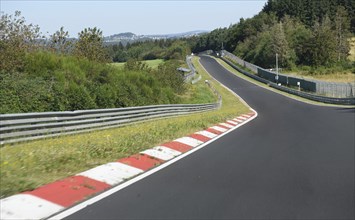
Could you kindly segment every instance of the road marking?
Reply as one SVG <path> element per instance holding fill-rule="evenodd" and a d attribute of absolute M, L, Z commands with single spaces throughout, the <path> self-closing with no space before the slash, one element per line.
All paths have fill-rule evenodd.
<path fill-rule="evenodd" d="M 219 126 L 215 126 L 211 127 L 212 129 L 222 132 L 226 132 L 228 129 L 223 128 Z"/>
<path fill-rule="evenodd" d="M 170 160 L 174 158 L 174 155 L 161 151 L 157 149 L 152 148 L 154 149 L 150 149 L 140 152 L 142 153 L 150 156 L 161 160 L 166 161 Z"/>
<path fill-rule="evenodd" d="M 196 132 L 194 133 L 199 134 L 207 137 L 212 139 L 218 136 L 218 135 L 205 130 L 203 131 Z"/>
<path fill-rule="evenodd" d="M 150 169 L 156 166 L 161 164 L 164 161 L 158 160 L 160 159 L 153 158 L 148 155 L 142 154 L 137 154 L 124 158 L 123 158 L 117 161 L 126 164 L 130 166 L 137 167 L 135 168 L 141 169 L 145 171 Z"/>
<path fill-rule="evenodd" d="M 226 123 L 220 123 L 219 125 L 229 128 L 229 129 L 235 127 L 231 125 Z"/>
<path fill-rule="evenodd" d="M 172 155 L 174 157 L 178 156 L 182 154 L 183 153 L 176 150 L 163 146 L 158 146 L 153 148 L 154 149 L 155 149 L 159 151 L 164 152 L 164 153 Z"/>
<path fill-rule="evenodd" d="M 227 121 L 227 122 L 234 125 L 238 125 L 238 123 L 234 121 L 230 120 Z"/>
<path fill-rule="evenodd" d="M 26 194 L 16 194 L 18 195 L 11 196 L 4 199 L 0 200 L 1 205 L 0 208 L 0 219 L 17 219 L 15 220 L 24 219 L 41 219 L 47 217 L 64 209 L 64 207 L 34 196 Z"/>
<path fill-rule="evenodd" d="M 132 167 L 122 163 L 116 162 L 112 162 L 94 168 L 83 172 L 76 175 L 86 176 L 87 177 L 95 180 L 104 182 L 110 185 L 115 185 L 127 179 L 137 175 L 143 172 L 143 170 Z"/>
<path fill-rule="evenodd" d="M 86 177 L 82 176 L 72 176 L 67 178 L 50 183 L 40 187 L 32 191 L 24 192 L 27 194 L 38 197 L 62 206 L 68 207 L 74 204 L 79 201 L 81 201 L 94 194 L 102 191 L 112 186 L 109 184 Z"/>
<path fill-rule="evenodd" d="M 201 144 L 203 144 L 203 142 L 193 138 L 189 137 L 184 137 L 174 140 L 175 141 L 185 144 L 186 144 L 192 147 L 195 147 Z"/>
<path fill-rule="evenodd" d="M 236 118 L 237 119 L 232 119 L 235 121 L 239 123 L 241 123 L 245 120 L 241 120 Z"/>
<path fill-rule="evenodd" d="M 221 135 L 223 132 L 217 130 L 212 128 L 208 128 L 208 129 L 205 130 L 212 133 L 213 133 L 217 135 Z"/>
<path fill-rule="evenodd" d="M 248 119 L 248 118 L 241 116 L 237 117 L 237 119 L 239 119 L 243 120 L 243 121 Z"/>
<path fill-rule="evenodd" d="M 209 141 L 211 138 L 204 136 L 203 135 L 194 133 L 194 134 L 189 135 L 189 137 L 196 139 L 200 141 L 205 142 Z"/>
<path fill-rule="evenodd" d="M 178 151 L 184 153 L 192 149 L 193 148 L 189 145 L 184 144 L 179 142 L 173 141 L 171 142 L 165 143 L 160 146 L 164 146 Z"/>

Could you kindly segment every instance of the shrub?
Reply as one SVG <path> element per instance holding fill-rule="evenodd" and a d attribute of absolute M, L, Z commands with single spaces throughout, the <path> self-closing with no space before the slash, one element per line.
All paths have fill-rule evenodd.
<path fill-rule="evenodd" d="M 97 108 L 115 108 L 133 106 L 175 103 L 179 102 L 180 98 L 176 94 L 182 94 L 185 88 L 182 76 L 176 70 L 178 63 L 170 61 L 160 66 L 157 70 L 149 68 L 145 63 L 133 60 L 127 62 L 124 69 L 118 69 L 106 64 L 90 61 L 85 58 L 80 58 L 72 56 L 55 54 L 47 51 L 28 52 L 24 58 L 25 62 L 24 72 L 10 73 L 4 71 L 0 72 L 1 82 L 0 95 L 1 113 L 9 113 L 78 110 Z"/>

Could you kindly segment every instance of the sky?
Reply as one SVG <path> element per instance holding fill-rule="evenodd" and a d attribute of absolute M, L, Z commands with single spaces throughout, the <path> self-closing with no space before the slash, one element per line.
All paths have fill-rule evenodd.
<path fill-rule="evenodd" d="M 0 12 L 7 14 L 14 14 L 15 11 L 21 11 L 22 16 L 25 17 L 27 24 L 31 23 L 39 26 L 42 33 L 48 36 L 58 30 L 63 26 L 65 31 L 69 31 L 70 37 L 76 37 L 79 32 L 85 28 L 92 27 L 100 28 L 105 36 L 126 32 L 132 32 L 139 35 L 180 33 L 197 30 L 204 30 L 209 31 L 219 28 L 227 27 L 231 24 L 237 23 L 241 17 L 248 18 L 252 17 L 261 11 L 267 0 L 248 0 L 208 1 L 200 0 L 190 1 L 186 0 L 174 1 L 170 0 L 140 1 L 135 0 L 127 1 L 116 0 L 104 1 L 86 1 L 64 0 L 60 1 L 38 0 L 34 1 L 30 0 L 0 0 Z"/>

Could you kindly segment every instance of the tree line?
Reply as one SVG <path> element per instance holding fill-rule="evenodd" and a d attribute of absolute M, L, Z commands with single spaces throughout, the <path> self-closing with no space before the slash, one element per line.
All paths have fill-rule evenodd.
<path fill-rule="evenodd" d="M 324 67 L 341 66 L 345 68 L 351 68 L 351 64 L 347 59 L 349 52 L 349 39 L 354 33 L 354 1 L 345 0 L 341 1 L 335 0 L 320 1 L 308 0 L 269 0 L 259 14 L 251 18 L 247 19 L 241 18 L 239 22 L 228 27 L 216 29 L 198 39 L 192 51 L 196 52 L 208 49 L 219 50 L 223 48 L 250 62 L 265 68 L 271 68 L 275 67 L 275 54 L 279 54 L 280 65 L 284 68 L 294 69 L 298 66 Z"/>
<path fill-rule="evenodd" d="M 143 60 L 152 60 L 156 59 L 173 60 L 185 60 L 185 55 L 191 53 L 191 46 L 187 39 L 162 39 L 160 40 L 153 40 L 141 42 L 128 43 L 124 46 L 120 41 L 118 44 L 106 45 L 110 56 L 113 62 L 125 62 L 130 59 Z"/>

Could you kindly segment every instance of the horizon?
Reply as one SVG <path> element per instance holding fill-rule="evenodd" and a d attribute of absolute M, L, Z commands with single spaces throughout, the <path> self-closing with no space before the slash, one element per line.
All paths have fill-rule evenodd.
<path fill-rule="evenodd" d="M 26 23 L 31 23 L 40 27 L 40 31 L 47 37 L 52 34 L 63 26 L 65 31 L 68 31 L 71 38 L 76 38 L 78 33 L 85 28 L 92 27 L 96 27 L 100 29 L 105 37 L 121 33 L 133 33 L 137 35 L 160 35 L 177 34 L 201 30 L 209 32 L 218 28 L 224 28 L 239 22 L 240 18 L 250 18 L 259 13 L 265 4 L 267 0 L 257 0 L 249 1 L 245 0 L 227 1 L 203 1 L 199 0 L 189 1 L 105 1 L 28 1 L 21 0 L 17 1 L 3 0 L 0 3 L 2 13 L 12 15 L 17 11 L 21 11 L 21 15 L 26 19 Z"/>

